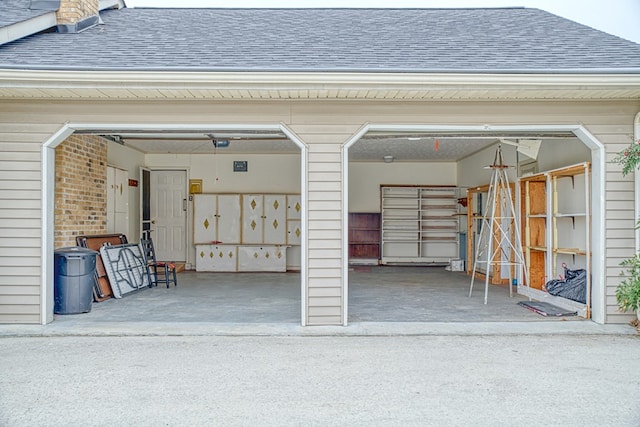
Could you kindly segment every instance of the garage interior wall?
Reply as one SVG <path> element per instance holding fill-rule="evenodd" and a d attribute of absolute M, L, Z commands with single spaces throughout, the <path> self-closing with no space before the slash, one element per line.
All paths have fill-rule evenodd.
<path fill-rule="evenodd" d="M 146 167 L 159 170 L 166 169 L 187 169 L 189 179 L 202 179 L 202 187 L 203 193 L 254 193 L 300 194 L 300 155 L 292 154 L 277 155 L 265 154 L 258 155 L 254 154 L 217 154 L 149 154 L 145 156 Z M 187 264 L 195 265 L 195 248 L 192 243 L 193 233 L 192 214 L 192 203 L 189 202 L 187 216 L 188 220 L 187 237 Z M 233 172 L 233 162 L 239 160 L 248 161 L 248 172 Z"/>
<path fill-rule="evenodd" d="M 349 171 L 349 212 L 364 213 L 379 213 L 381 209 L 380 202 L 380 185 L 457 185 L 457 164 L 453 162 L 431 162 L 427 164 L 423 162 L 402 162 L 384 163 L 381 158 L 379 162 L 350 162 Z"/>
<path fill-rule="evenodd" d="M 538 172 L 550 170 L 586 161 L 591 161 L 591 151 L 577 137 L 563 139 L 545 139 L 540 148 L 536 161 Z M 491 178 L 491 170 L 484 167 L 493 163 L 497 146 L 496 144 L 458 162 L 457 185 L 461 187 L 470 187 L 488 184 Z M 515 147 L 502 144 L 501 148 L 505 165 L 509 166 L 507 173 L 510 182 L 517 182 L 517 165 L 534 160 L 516 153 Z"/>
<path fill-rule="evenodd" d="M 365 123 L 400 123 L 462 125 L 581 124 L 606 147 L 606 184 L 604 198 L 606 212 L 604 236 L 593 236 L 604 241 L 604 274 L 606 282 L 606 323 L 627 323 L 630 316 L 617 312 L 614 289 L 620 280 L 620 261 L 635 254 L 633 229 L 635 224 L 633 176 L 622 177 L 620 165 L 610 162 L 614 156 L 631 142 L 635 114 L 640 110 L 640 103 L 631 101 L 531 102 L 410 102 L 406 103 L 364 102 L 210 102 L 132 102 L 68 101 L 46 102 L 0 101 L 0 213 L 2 233 L 0 240 L 0 322 L 39 323 L 40 319 L 39 294 L 43 281 L 41 237 L 43 230 L 42 175 L 42 144 L 66 123 L 212 123 L 212 118 L 218 123 L 285 123 L 308 145 L 309 231 L 308 287 L 323 286 L 335 293 L 341 291 L 343 276 L 341 260 L 342 255 L 341 146 Z M 343 320 L 333 304 L 342 303 L 341 296 L 322 300 L 309 296 L 310 311 L 327 315 L 314 317 L 313 321 L 337 324 Z M 466 185 L 459 176 L 458 185 Z M 458 172 L 464 167 L 460 161 Z"/>
<path fill-rule="evenodd" d="M 106 229 L 106 195 L 107 141 L 100 137 L 89 135 L 72 135 L 56 148 L 55 163 L 56 172 L 55 189 L 54 246 L 57 248 L 71 246 L 76 246 L 75 237 L 81 235 L 104 234 Z"/>

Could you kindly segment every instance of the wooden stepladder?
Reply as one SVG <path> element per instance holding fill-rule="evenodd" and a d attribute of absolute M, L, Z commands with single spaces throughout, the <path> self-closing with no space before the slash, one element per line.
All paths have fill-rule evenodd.
<path fill-rule="evenodd" d="M 488 167 L 492 170 L 492 176 L 488 190 L 487 199 L 482 219 L 480 233 L 477 244 L 469 293 L 471 298 L 475 278 L 478 267 L 486 267 L 484 303 L 487 304 L 488 294 L 489 276 L 493 266 L 507 266 L 509 273 L 509 289 L 510 297 L 513 296 L 512 282 L 515 277 L 518 283 L 522 283 L 522 277 L 526 277 L 526 272 L 520 233 L 507 173 L 508 166 L 504 164 L 500 144 L 496 151 L 493 164 Z M 529 281 L 525 280 L 528 286 Z"/>

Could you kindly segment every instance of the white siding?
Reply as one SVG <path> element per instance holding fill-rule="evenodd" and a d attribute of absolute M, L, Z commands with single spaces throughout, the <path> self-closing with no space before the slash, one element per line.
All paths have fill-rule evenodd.
<path fill-rule="evenodd" d="M 42 261 L 40 255 L 42 214 L 40 210 L 41 168 L 40 145 L 66 122 L 97 123 L 190 123 L 213 124 L 245 123 L 286 124 L 308 145 L 308 219 L 307 324 L 343 324 L 344 284 L 346 276 L 341 259 L 347 254 L 342 247 L 342 210 L 348 207 L 342 200 L 342 144 L 364 124 L 501 125 L 506 124 L 584 124 L 606 147 L 609 160 L 630 141 L 634 116 L 640 109 L 639 102 L 382 102 L 310 102 L 301 100 L 294 102 L 165 102 L 161 103 L 145 102 L 38 102 L 0 101 L 0 289 L 0 322 L 40 322 L 39 290 Z M 634 219 L 633 200 L 633 177 L 622 178 L 619 165 L 607 163 L 605 254 L 594 254 L 594 261 L 605 255 L 607 322 L 626 322 L 630 316 L 617 314 L 614 292 L 619 279 L 619 261 L 634 254 L 633 230 Z"/>
<path fill-rule="evenodd" d="M 308 162 L 310 166 L 308 174 L 308 197 L 307 210 L 309 245 L 308 243 L 307 325 L 341 324 L 344 322 L 342 309 L 345 297 L 343 288 L 342 253 L 341 247 L 342 241 L 342 173 L 335 165 L 341 165 L 341 145 L 349 137 L 348 133 L 335 135 L 332 127 L 328 126 L 311 133 L 296 132 L 309 145 Z"/>
<path fill-rule="evenodd" d="M 4 114 L 0 114 L 0 323 L 40 323 L 41 249 L 41 162 L 40 143 L 60 126 L 44 124 L 33 124 L 25 122 L 26 118 L 18 119 L 9 118 Z"/>

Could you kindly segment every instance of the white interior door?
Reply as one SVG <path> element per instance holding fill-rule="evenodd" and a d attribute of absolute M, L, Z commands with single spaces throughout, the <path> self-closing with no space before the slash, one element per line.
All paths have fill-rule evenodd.
<path fill-rule="evenodd" d="M 186 258 L 186 213 L 187 175 L 185 170 L 160 170 L 151 172 L 151 217 L 152 221 L 151 230 L 158 260 L 185 262 Z"/>

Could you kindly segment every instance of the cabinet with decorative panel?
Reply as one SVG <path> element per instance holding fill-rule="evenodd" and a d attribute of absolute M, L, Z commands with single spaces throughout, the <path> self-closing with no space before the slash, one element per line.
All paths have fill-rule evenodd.
<path fill-rule="evenodd" d="M 238 244 L 241 242 L 240 235 L 240 216 L 241 212 L 240 195 L 236 194 L 195 194 L 193 201 L 194 205 L 193 212 L 193 240 L 194 244 L 209 244 L 213 243 Z"/>
<path fill-rule="evenodd" d="M 299 248 L 301 235 L 300 213 L 301 208 L 299 195 L 269 194 L 198 194 L 194 196 L 193 215 L 193 239 L 196 249 L 196 271 L 286 271 L 287 266 L 299 266 L 300 262 L 289 264 L 287 260 L 289 249 Z"/>
<path fill-rule="evenodd" d="M 270 244 L 285 245 L 287 236 L 286 231 L 287 228 L 286 221 L 287 208 L 285 195 L 257 194 L 244 194 L 242 197 L 242 244 Z"/>
<path fill-rule="evenodd" d="M 205 272 L 209 271 L 214 272 L 233 272 L 237 271 L 238 260 L 237 251 L 237 246 L 233 245 L 196 245 L 196 271 L 200 271 Z"/>

